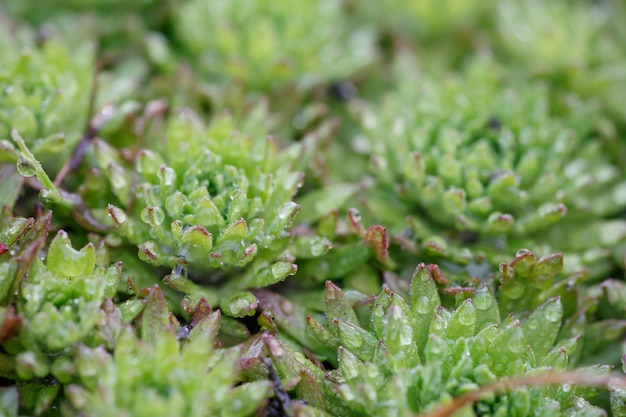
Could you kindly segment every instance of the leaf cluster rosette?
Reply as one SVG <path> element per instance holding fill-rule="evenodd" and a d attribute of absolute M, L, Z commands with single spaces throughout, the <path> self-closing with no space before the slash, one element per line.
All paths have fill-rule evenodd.
<path fill-rule="evenodd" d="M 435 409 L 455 397 L 504 378 L 525 375 L 539 375 L 543 372 L 564 371 L 578 362 L 582 349 L 585 326 L 584 311 L 572 314 L 560 294 L 546 299 L 548 291 L 513 292 L 510 286 L 511 277 L 503 273 L 496 290 L 497 298 L 486 285 L 458 293 L 453 308 L 443 306 L 433 269 L 420 263 L 410 283 L 408 294 L 402 295 L 386 288 L 366 307 L 367 299 L 343 292 L 331 282 L 327 283 L 324 299 L 325 315 L 307 317 L 308 336 L 325 346 L 323 352 L 336 351 L 336 368 L 325 373 L 311 365 L 301 354 L 290 349 L 290 342 L 266 334 L 264 341 L 284 380 L 299 376 L 295 391 L 309 403 L 333 415 L 410 416 Z M 526 387 L 513 390 L 509 393 L 486 396 L 464 412 L 468 415 L 602 415 L 602 410 L 591 405 L 587 400 L 595 395 L 595 390 L 572 384 Z M 518 268 L 517 285 L 528 286 L 542 280 L 542 268 L 538 265 L 534 273 L 522 274 L 523 268 Z M 583 371 L 607 375 L 611 368 L 606 366 L 591 366 Z M 508 314 L 510 306 L 502 301 L 511 297 L 516 298 L 515 313 Z M 277 315 L 274 309 L 274 319 L 281 320 L 282 313 Z M 308 348 L 321 352 L 312 342 Z M 519 267 L 521 259 L 511 262 Z"/>
<path fill-rule="evenodd" d="M 344 79 L 371 62 L 374 57 L 372 33 L 366 28 L 354 27 L 349 20 L 341 2 L 330 0 L 280 1 L 246 0 L 219 0 L 208 3 L 201 0 L 193 0 L 179 4 L 174 13 L 174 30 L 181 49 L 193 58 L 194 68 L 209 81 L 220 83 L 234 81 L 242 83 L 246 89 L 254 91 L 268 91 L 291 85 L 307 88 L 321 82 Z"/>
<path fill-rule="evenodd" d="M 551 79 L 557 96 L 564 101 L 575 99 L 574 94 L 601 107 L 612 120 L 609 124 L 617 122 L 623 125 L 624 119 L 622 110 L 626 94 L 624 74 L 622 70 L 626 57 L 626 51 L 623 46 L 623 35 L 620 24 L 624 11 L 622 2 L 608 2 L 601 7 L 597 4 L 581 1 L 558 1 L 546 3 L 538 3 L 530 1 L 506 1 L 498 2 L 496 10 L 497 29 L 495 33 L 496 43 L 502 55 L 532 74 Z"/>
<path fill-rule="evenodd" d="M 23 26 L 19 26 L 3 18 L 0 27 L 0 46 L 3 52 L 0 62 L 0 141 L 0 162 L 16 162 L 19 154 L 7 140 L 12 129 L 18 130 L 26 142 L 44 163 L 52 169 L 57 170 L 81 135 L 87 123 L 90 92 L 94 74 L 93 65 L 93 48 L 85 44 L 78 48 L 72 50 L 59 38 L 50 38 L 38 45 L 34 33 Z"/>
<path fill-rule="evenodd" d="M 368 142 L 367 152 L 371 154 L 370 170 L 376 181 L 364 201 L 377 220 L 389 226 L 396 233 L 407 226 L 401 219 L 408 215 L 408 226 L 402 239 L 416 242 L 415 249 L 424 254 L 446 257 L 464 265 L 473 255 L 480 254 L 494 265 L 503 261 L 502 254 L 525 246 L 547 254 L 556 247 L 565 252 L 572 268 L 591 265 L 596 276 L 611 268 L 612 248 L 625 239 L 626 225 L 623 220 L 610 219 L 626 207 L 626 185 L 618 167 L 612 164 L 594 133 L 595 110 L 582 103 L 564 112 L 558 112 L 550 106 L 547 90 L 541 82 L 518 83 L 502 78 L 491 60 L 476 62 L 461 73 L 446 76 L 417 73 L 400 63 L 400 83 L 377 104 L 361 102 L 353 106 Z M 582 223 L 587 238 L 580 237 Z"/>
<path fill-rule="evenodd" d="M 60 230 L 47 248 L 44 243 L 52 219 L 49 213 L 37 219 L 14 218 L 5 213 L 0 234 L 0 268 L 3 273 L 0 279 L 3 300 L 0 309 L 0 370 L 2 377 L 20 383 L 0 391 L 2 414 L 16 417 L 24 409 L 37 416 L 60 412 L 64 415 L 116 416 L 123 415 L 219 415 L 248 416 L 266 403 L 272 387 L 271 382 L 263 378 L 249 383 L 241 379 L 239 372 L 240 347 L 218 349 L 217 335 L 221 320 L 220 310 L 213 312 L 204 299 L 194 305 L 184 304 L 190 319 L 184 327 L 170 311 L 163 293 L 158 286 L 139 291 L 134 298 L 120 303 L 116 296 L 122 273 L 122 263 L 107 266 L 108 254 L 104 242 L 89 243 L 79 250 L 73 248 L 66 233 Z M 38 259 L 43 249 L 47 252 L 44 260 Z"/>
<path fill-rule="evenodd" d="M 509 66 L 510 71 L 550 80 L 553 102 L 560 106 L 566 106 L 573 101 L 584 100 L 602 109 L 608 117 L 604 119 L 606 134 L 615 135 L 613 123 L 623 124 L 624 88 L 624 74 L 622 70 L 625 57 L 623 25 L 620 24 L 625 9 L 621 1 L 608 1 L 601 4 L 591 2 L 561 0 L 537 3 L 529 0 L 467 1 L 448 0 L 443 7 L 440 1 L 355 1 L 355 14 L 394 36 L 406 36 L 420 41 L 418 48 L 428 52 L 430 59 L 423 65 L 430 66 L 434 60 L 439 68 L 449 66 L 451 61 L 461 62 L 459 56 L 474 54 L 478 51 L 492 50 L 499 60 Z"/>
<path fill-rule="evenodd" d="M 89 347 L 82 345 L 76 346 L 76 365 L 79 378 L 75 383 L 66 387 L 66 394 L 71 405 L 65 404 L 67 415 L 111 416 L 127 415 L 132 416 L 168 416 L 175 415 L 198 416 L 250 416 L 266 402 L 272 387 L 270 381 L 262 379 L 251 382 L 240 380 L 239 369 L 240 347 L 218 348 L 217 337 L 221 316 L 219 311 L 212 312 L 206 304 L 196 305 L 192 320 L 185 326 L 181 326 L 168 309 L 166 300 L 158 287 L 149 289 L 144 310 L 139 319 L 139 333 L 132 326 L 125 326 L 121 329 L 115 351 L 111 353 L 102 347 Z"/>
<path fill-rule="evenodd" d="M 262 134 L 263 128 L 252 129 L 253 135 L 246 134 L 248 127 L 242 126 L 243 132 L 236 131 L 233 118 L 227 115 L 219 116 L 207 127 L 191 113 L 183 111 L 171 117 L 162 141 L 149 149 L 138 149 L 131 160 L 123 158 L 126 153 L 112 147 L 102 140 L 94 141 L 95 159 L 98 169 L 93 170 L 80 191 L 83 201 L 117 201 L 107 207 L 94 207 L 93 212 L 105 223 L 113 223 L 116 234 L 139 247 L 139 258 L 152 265 L 173 268 L 167 280 L 169 285 L 194 297 L 206 296 L 212 305 L 219 305 L 230 315 L 238 316 L 253 313 L 256 299 L 244 290 L 275 284 L 298 270 L 293 258 L 285 251 L 290 241 L 289 226 L 300 207 L 291 200 L 302 181 L 302 174 L 291 170 L 291 155 L 280 151 L 275 140 Z M 110 196 L 99 186 L 104 179 L 109 185 Z"/>
<path fill-rule="evenodd" d="M 122 275 L 121 263 L 108 265 L 104 247 L 89 243 L 79 250 L 73 248 L 66 232 L 59 231 L 49 246 L 45 245 L 51 218 L 50 212 L 34 220 L 10 216 L 5 208 L 0 235 L 2 246 L 0 259 L 2 298 L 1 316 L 2 330 L 0 341 L 1 347 L 2 377 L 21 382 L 18 389 L 22 407 L 33 411 L 36 416 L 48 411 L 59 392 L 60 384 L 70 382 L 76 370 L 72 351 L 77 342 L 92 346 L 103 345 L 112 349 L 122 318 L 111 299 L 115 296 Z M 40 253 L 45 250 L 45 260 L 40 259 Z"/>

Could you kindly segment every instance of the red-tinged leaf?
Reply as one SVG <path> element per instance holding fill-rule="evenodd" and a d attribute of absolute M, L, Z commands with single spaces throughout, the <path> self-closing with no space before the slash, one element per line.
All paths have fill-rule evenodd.
<path fill-rule="evenodd" d="M 560 272 L 563 267 L 563 253 L 555 253 L 538 259 L 535 264 L 532 271 L 533 275 L 533 279 L 538 282 L 542 282 L 550 279 Z"/>
<path fill-rule="evenodd" d="M 107 208 L 107 211 L 113 220 L 115 224 L 119 226 L 125 223 L 126 223 L 127 219 L 126 213 L 121 209 L 111 204 L 109 204 Z"/>
<path fill-rule="evenodd" d="M 198 325 L 202 321 L 208 317 L 212 313 L 212 309 L 205 297 L 202 297 L 195 306 L 190 324 L 190 326 L 192 329 Z"/>
<path fill-rule="evenodd" d="M 330 319 L 339 319 L 353 323 L 358 323 L 356 314 L 351 306 L 342 290 L 330 281 L 326 281 L 324 296 L 324 303 L 326 315 Z"/>
<path fill-rule="evenodd" d="M 175 335 L 178 325 L 175 318 L 169 310 L 167 302 L 159 286 L 156 285 L 151 288 L 143 311 L 141 317 L 141 331 L 142 339 L 152 341 L 156 340 L 159 334 L 168 331 Z"/>
<path fill-rule="evenodd" d="M 326 404 L 324 399 L 324 395 L 318 383 L 308 371 L 303 368 L 300 373 L 300 380 L 296 388 L 296 392 L 299 398 L 305 399 L 306 403 L 322 410 L 326 411 Z"/>
<path fill-rule="evenodd" d="M 37 220 L 27 219 L 23 219 L 27 222 L 19 222 L 21 226 L 25 226 L 25 229 L 16 230 L 19 237 L 15 244 L 15 250 L 18 255 L 12 258 L 17 268 L 13 269 L 13 277 L 5 277 L 2 283 L 2 287 L 0 291 L 0 305 L 8 305 L 11 301 L 22 279 L 29 271 L 33 263 L 37 258 L 41 249 L 45 244 L 49 229 L 52 214 L 49 210 L 47 213 L 41 216 Z"/>
<path fill-rule="evenodd" d="M 265 311 L 271 311 L 273 314 L 275 319 L 279 321 L 292 319 L 295 312 L 295 306 L 288 300 L 277 293 L 264 289 L 258 289 L 253 291 L 253 293 L 258 299 L 260 308 Z"/>
<path fill-rule="evenodd" d="M 4 342 L 12 338 L 18 334 L 21 328 L 22 324 L 22 318 L 16 314 L 14 306 L 9 306 L 2 314 L 2 322 L 0 325 L 0 342 Z"/>
<path fill-rule="evenodd" d="M 406 252 L 413 254 L 417 254 L 417 246 L 415 242 L 406 236 L 402 234 L 397 234 L 392 236 L 393 242 L 399 246 Z"/>
<path fill-rule="evenodd" d="M 526 276 L 530 275 L 533 268 L 536 262 L 535 255 L 530 251 L 526 249 L 522 249 L 517 252 L 515 257 L 509 264 L 515 271 L 517 275 L 522 276 Z"/>
<path fill-rule="evenodd" d="M 266 377 L 267 373 L 267 369 L 261 359 L 267 355 L 266 350 L 266 346 L 263 340 L 263 335 L 268 334 L 265 332 L 261 332 L 255 336 L 247 339 L 241 344 L 240 367 L 242 374 L 251 379 L 262 379 Z"/>
<path fill-rule="evenodd" d="M 504 284 L 513 281 L 515 278 L 515 271 L 509 264 L 505 263 L 501 263 L 499 266 L 500 273 L 501 275 L 500 280 L 501 284 Z"/>
<path fill-rule="evenodd" d="M 127 278 L 127 284 L 129 288 L 135 295 L 136 296 L 138 296 L 140 291 L 139 290 L 135 284 L 133 279 L 129 276 Z"/>
<path fill-rule="evenodd" d="M 222 233 L 218 238 L 216 246 L 220 246 L 226 242 L 231 241 L 240 241 L 247 238 L 248 232 L 248 227 L 247 223 L 245 219 L 241 218 L 229 225 Z"/>
<path fill-rule="evenodd" d="M 52 211 L 49 211 L 44 214 L 40 216 L 32 223 L 32 227 L 24 230 L 24 232 L 28 231 L 28 235 L 24 234 L 22 235 L 27 242 L 34 241 L 41 238 L 46 238 L 49 232 L 52 215 Z M 20 235 L 20 245 L 23 243 Z M 30 224 L 31 219 L 28 219 Z"/>
<path fill-rule="evenodd" d="M 9 247 L 5 244 L 0 242 L 0 255 L 2 255 L 7 252 L 9 251 Z"/>
<path fill-rule="evenodd" d="M 158 250 L 159 250 L 158 246 L 153 242 L 149 241 L 139 245 L 139 258 L 144 261 L 153 264 L 158 264 L 159 258 Z"/>
<path fill-rule="evenodd" d="M 257 320 L 258 324 L 266 331 L 276 333 L 278 332 L 278 328 L 272 317 L 271 311 L 263 311 L 259 316 Z"/>
<path fill-rule="evenodd" d="M 442 239 L 438 237 L 432 237 L 425 240 L 422 245 L 426 253 L 433 256 L 445 256 L 447 251 L 447 246 L 446 242 Z"/>
<path fill-rule="evenodd" d="M 437 283 L 444 285 L 449 285 L 450 283 L 445 277 L 441 271 L 438 265 L 434 264 L 430 264 L 426 266 L 426 268 Z"/>
<path fill-rule="evenodd" d="M 366 230 L 364 238 L 365 241 L 374 248 L 377 259 L 382 262 L 385 263 L 389 261 L 389 251 L 388 253 L 389 243 L 386 228 L 379 226 L 371 226 Z"/>
<path fill-rule="evenodd" d="M 222 319 L 221 312 L 220 310 L 217 310 L 207 315 L 201 320 L 191 329 L 190 336 L 193 339 L 197 335 L 202 333 L 206 333 L 209 335 L 209 339 L 215 343 Z M 170 317 L 175 319 L 173 315 L 170 315 Z"/>
<path fill-rule="evenodd" d="M 35 218 L 26 218 L 14 217 L 8 207 L 4 207 L 0 215 L 0 227 L 3 231 L 3 243 L 10 247 L 14 245 L 20 241 L 24 235 L 28 232 L 35 222 Z"/>
<path fill-rule="evenodd" d="M 333 351 L 338 348 L 340 344 L 340 340 L 336 335 L 332 333 L 325 327 L 312 317 L 308 315 L 306 317 L 307 328 L 310 333 L 327 348 Z"/>
<path fill-rule="evenodd" d="M 119 309 L 117 309 L 113 301 L 107 298 L 102 304 L 101 308 L 104 314 L 102 316 L 98 326 L 99 328 L 98 332 L 103 337 L 105 344 L 108 349 L 113 349 L 123 328 L 122 317 Z"/>

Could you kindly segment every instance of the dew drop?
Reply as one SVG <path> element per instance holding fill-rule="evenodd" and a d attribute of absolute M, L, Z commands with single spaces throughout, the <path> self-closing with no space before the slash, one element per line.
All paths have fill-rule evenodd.
<path fill-rule="evenodd" d="M 466 326 L 472 325 L 476 320 L 475 316 L 475 312 L 471 304 L 467 304 L 461 308 L 457 311 L 457 316 L 460 323 Z"/>
<path fill-rule="evenodd" d="M 177 334 L 176 335 L 179 340 L 188 338 L 190 334 L 190 330 L 188 326 L 182 326 L 177 330 Z"/>
<path fill-rule="evenodd" d="M 477 291 L 476 295 L 473 301 L 475 307 L 480 310 L 487 310 L 494 305 L 494 300 L 492 296 L 488 293 L 487 289 Z"/>
<path fill-rule="evenodd" d="M 294 308 L 293 304 L 289 301 L 285 299 L 284 299 L 280 301 L 280 306 L 282 310 L 285 314 L 289 315 L 293 314 L 295 309 Z"/>
<path fill-rule="evenodd" d="M 575 396 L 572 401 L 575 409 L 581 411 L 585 409 L 588 403 L 582 398 L 577 396 Z"/>
<path fill-rule="evenodd" d="M 36 175 L 36 168 L 32 163 L 22 156 L 21 155 L 18 159 L 17 164 L 17 169 L 22 176 L 27 177 L 31 177 L 35 175 Z"/>
<path fill-rule="evenodd" d="M 516 252 L 516 257 L 519 257 L 527 255 L 527 254 L 531 253 L 531 251 L 527 249 L 521 249 Z"/>
<path fill-rule="evenodd" d="M 539 323 L 537 319 L 533 318 L 532 318 L 530 319 L 529 319 L 526 325 L 529 329 L 535 329 L 538 327 Z"/>
<path fill-rule="evenodd" d="M 426 296 L 422 296 L 418 298 L 417 303 L 415 308 L 418 313 L 425 314 L 429 313 L 431 311 L 429 299 Z"/>
<path fill-rule="evenodd" d="M 557 322 L 561 320 L 562 312 L 561 306 L 559 302 L 556 302 L 546 305 L 544 314 L 546 319 L 551 322 Z"/>
<path fill-rule="evenodd" d="M 278 280 L 282 279 L 291 274 L 295 273 L 295 265 L 288 262 L 278 262 L 272 266 L 272 274 L 274 278 Z"/>
<path fill-rule="evenodd" d="M 294 203 L 292 201 L 281 206 L 277 213 L 278 217 L 282 220 L 285 220 L 291 217 L 298 206 Z"/>

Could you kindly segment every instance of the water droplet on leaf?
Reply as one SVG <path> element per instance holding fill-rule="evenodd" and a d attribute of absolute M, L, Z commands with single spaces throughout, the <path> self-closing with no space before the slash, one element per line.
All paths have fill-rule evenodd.
<path fill-rule="evenodd" d="M 555 303 L 551 303 L 545 306 L 545 317 L 548 321 L 553 322 L 555 322 L 560 321 L 562 314 L 562 309 L 560 303 L 556 302 Z"/>
<path fill-rule="evenodd" d="M 31 177 L 36 175 L 36 167 L 28 160 L 22 156 L 20 156 L 17 162 L 17 169 L 22 176 L 27 177 Z"/>
<path fill-rule="evenodd" d="M 415 308 L 418 313 L 425 314 L 429 313 L 431 311 L 430 300 L 425 296 L 420 296 L 417 301 L 417 306 L 416 304 Z"/>

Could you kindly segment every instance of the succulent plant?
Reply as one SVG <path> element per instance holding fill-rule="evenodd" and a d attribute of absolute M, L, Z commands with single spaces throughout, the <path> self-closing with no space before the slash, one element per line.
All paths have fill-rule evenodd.
<path fill-rule="evenodd" d="M 626 368 L 626 172 L 624 64 L 626 55 L 625 5 L 624 1 L 434 0 L 210 0 L 60 0 L 53 2 L 6 0 L 0 5 L 0 298 L 0 416 L 230 416 L 234 417 L 481 416 L 626 416 L 626 377 L 612 367 Z"/>
<path fill-rule="evenodd" d="M 214 305 L 220 305 L 230 315 L 245 315 L 254 312 L 255 298 L 244 290 L 273 284 L 296 272 L 297 267 L 285 251 L 290 241 L 289 226 L 300 207 L 291 200 L 301 182 L 301 174 L 290 170 L 290 155 L 280 153 L 274 140 L 255 131 L 254 137 L 236 130 L 231 116 L 217 117 L 207 129 L 192 113 L 182 112 L 171 118 L 163 142 L 148 149 L 138 149 L 132 161 L 124 160 L 123 153 L 101 140 L 94 141 L 97 169 L 92 172 L 81 192 L 83 201 L 109 201 L 113 204 L 93 207 L 93 213 L 105 224 L 113 224 L 116 234 L 139 246 L 139 258 L 152 265 L 173 268 L 166 282 L 173 287 L 198 298 L 203 295 Z M 111 193 L 102 199 L 102 190 L 99 186 L 103 180 L 109 184 Z M 191 279 L 209 286 L 197 286 Z"/>
<path fill-rule="evenodd" d="M 111 347 L 116 343 L 115 321 L 121 322 L 121 317 L 110 299 L 115 296 L 121 276 L 121 264 L 101 265 L 107 259 L 101 248 L 97 248 L 91 242 L 79 250 L 73 249 L 66 233 L 60 230 L 46 249 L 45 261 L 40 260 L 40 251 L 44 250 L 51 217 L 49 212 L 36 220 L 13 217 L 5 209 L 0 237 L 4 248 L 1 255 L 2 319 L 3 377 L 22 381 L 19 389 L 22 407 L 34 410 L 35 415 L 40 415 L 49 409 L 59 391 L 59 383 L 67 383 L 76 371 L 71 352 L 77 342 L 93 346 L 101 344 Z"/>
<path fill-rule="evenodd" d="M 66 404 L 67 415 L 112 416 L 168 416 L 175 415 L 198 416 L 250 416 L 266 402 L 272 388 L 271 382 L 263 379 L 251 383 L 239 380 L 239 348 L 222 349 L 215 346 L 220 322 L 220 312 L 204 308 L 187 326 L 180 326 L 168 310 L 166 301 L 157 286 L 151 290 L 146 306 L 141 318 L 141 338 L 131 326 L 123 326 L 113 355 L 102 347 L 91 348 L 82 345 L 76 346 L 76 365 L 80 381 L 65 387 L 71 407 Z"/>
<path fill-rule="evenodd" d="M 597 4 L 581 1 L 558 1 L 547 3 L 538 3 L 530 1 L 511 1 L 505 0 L 498 3 L 496 18 L 497 24 L 496 38 L 498 46 L 505 56 L 534 74 L 555 80 L 551 83 L 556 92 L 556 101 L 571 101 L 582 98 L 596 104 L 609 114 L 610 118 L 603 122 L 611 124 L 617 122 L 623 125 L 624 121 L 621 111 L 624 104 L 623 98 L 626 94 L 624 87 L 624 74 L 619 68 L 623 67 L 626 57 L 622 39 L 613 21 L 619 20 L 623 12 L 620 2 L 608 2 L 601 8 Z"/>
<path fill-rule="evenodd" d="M 87 123 L 91 87 L 94 75 L 93 64 L 93 48 L 87 45 L 71 50 L 61 39 L 51 38 L 38 44 L 34 33 L 25 27 L 2 18 L 0 22 L 0 46 L 4 52 L 0 60 L 0 120 L 1 160 L 15 162 L 19 154 L 8 141 L 11 130 L 17 130 L 41 160 L 49 169 L 56 171 L 79 139 Z"/>
<path fill-rule="evenodd" d="M 316 391 L 323 394 L 323 401 L 317 401 L 319 407 L 334 415 L 410 416 L 433 410 L 458 396 L 504 378 L 525 375 L 539 375 L 543 372 L 565 370 L 575 364 L 580 354 L 583 328 L 577 315 L 564 322 L 564 307 L 560 297 L 551 297 L 529 311 L 521 303 L 516 305 L 516 313 L 501 319 L 508 309 L 502 301 L 506 293 L 514 294 L 508 287 L 509 279 L 503 274 L 496 296 L 484 285 L 459 294 L 455 308 L 442 307 L 435 278 L 426 265 L 419 264 L 411 281 L 408 300 L 387 288 L 378 295 L 365 316 L 360 314 L 341 290 L 332 283 L 326 284 L 324 325 L 312 317 L 307 318 L 309 330 L 322 344 L 337 350 L 337 368 L 326 373 L 314 370 L 299 353 L 291 351 L 286 343 L 266 335 L 269 352 L 283 378 L 290 379 L 297 370 L 302 374 L 297 392 L 306 399 L 315 395 Z M 472 407 L 464 409 L 467 415 L 570 415 L 575 412 L 602 415 L 602 410 L 591 405 L 585 398 L 593 396 L 595 390 L 577 385 L 564 384 L 559 387 L 524 387 L 505 394 L 486 396 Z M 537 269 L 532 275 L 515 277 L 519 284 L 542 277 Z M 586 372 L 605 374 L 611 369 L 602 367 L 589 367 Z M 532 299 L 537 292 L 532 291 L 519 299 Z"/>
<path fill-rule="evenodd" d="M 192 0 L 180 5 L 175 12 L 174 25 L 177 38 L 183 50 L 194 58 L 194 65 L 207 80 L 219 83 L 232 80 L 240 82 L 248 89 L 255 91 L 268 91 L 293 84 L 306 88 L 321 82 L 345 79 L 373 60 L 373 36 L 366 28 L 352 28 L 340 2 L 332 0 L 314 1 L 308 0 L 295 3 L 288 1 L 269 2 L 260 0 L 246 1 L 227 1 L 219 0 L 208 3 L 200 0 Z"/>
<path fill-rule="evenodd" d="M 397 233 L 408 226 L 408 232 L 423 252 L 443 256 L 462 264 L 472 259 L 468 248 L 484 256 L 494 265 L 504 261 L 496 253 L 506 256 L 521 247 L 527 247 L 547 255 L 556 245 L 567 254 L 572 269 L 582 266 L 595 266 L 594 276 L 610 267 L 611 248 L 625 239 L 626 225 L 622 220 L 601 221 L 603 217 L 614 216 L 626 207 L 626 185 L 618 169 L 605 155 L 600 141 L 594 140 L 592 126 L 595 115 L 591 108 L 581 105 L 564 114 L 553 114 L 545 87 L 540 83 L 518 84 L 501 79 L 494 64 L 479 61 L 460 74 L 443 77 L 416 73 L 406 67 L 400 72 L 403 82 L 378 105 L 362 102 L 354 105 L 368 141 L 367 152 L 371 154 L 371 171 L 377 182 L 365 201 L 377 218 Z M 585 239 L 579 239 L 581 222 L 585 222 Z M 410 216 L 408 224 L 401 221 L 404 216 Z"/>

